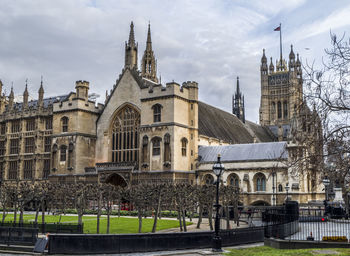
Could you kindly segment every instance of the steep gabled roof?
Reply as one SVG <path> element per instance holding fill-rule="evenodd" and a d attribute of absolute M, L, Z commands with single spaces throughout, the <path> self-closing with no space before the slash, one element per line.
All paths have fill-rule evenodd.
<path fill-rule="evenodd" d="M 199 135 L 216 138 L 222 140 L 227 143 L 233 144 L 252 143 L 254 142 L 254 136 L 258 141 L 263 142 L 274 141 L 273 135 L 265 128 L 255 124 L 251 122 L 245 124 L 240 121 L 235 115 L 209 105 L 202 102 L 198 102 L 198 121 Z"/>

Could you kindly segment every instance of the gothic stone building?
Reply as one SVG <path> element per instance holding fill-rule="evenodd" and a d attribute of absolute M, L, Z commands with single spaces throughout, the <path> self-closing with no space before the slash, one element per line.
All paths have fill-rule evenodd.
<path fill-rule="evenodd" d="M 292 175 L 292 169 L 287 163 L 292 156 L 294 149 L 300 149 L 300 142 L 294 138 L 299 134 L 301 112 L 311 115 L 312 111 L 299 111 L 298 107 L 302 101 L 302 84 L 299 58 L 295 63 L 293 50 L 290 55 L 289 70 L 283 60 L 278 63 L 275 72 L 272 62 L 268 70 L 264 52 L 261 65 L 261 92 L 260 125 L 244 119 L 244 99 L 237 80 L 237 92 L 233 99 L 233 114 L 223 111 L 198 100 L 198 83 L 190 81 L 181 84 L 174 82 L 164 85 L 159 82 L 156 71 L 156 61 L 152 46 L 150 26 L 148 30 L 146 47 L 141 62 L 141 71 L 138 67 L 138 45 L 135 41 L 133 22 L 131 23 L 129 39 L 125 44 L 125 65 L 114 86 L 107 92 L 104 104 L 97 104 L 89 98 L 89 81 L 76 81 L 75 92 L 44 99 L 44 89 L 41 83 L 37 100 L 28 101 L 27 85 L 23 95 L 23 102 L 15 102 L 13 89 L 8 97 L 0 96 L 0 166 L 2 182 L 13 183 L 24 180 L 35 182 L 46 180 L 53 182 L 108 182 L 116 185 L 131 186 L 141 181 L 154 182 L 160 181 L 185 182 L 192 184 L 212 183 L 214 179 L 211 169 L 219 152 L 227 168 L 222 178 L 224 183 L 239 186 L 243 194 L 243 204 L 270 204 L 281 203 L 285 198 L 284 184 L 290 183 L 292 198 L 301 202 L 319 199 L 322 195 L 316 183 L 315 169 L 311 176 Z"/>

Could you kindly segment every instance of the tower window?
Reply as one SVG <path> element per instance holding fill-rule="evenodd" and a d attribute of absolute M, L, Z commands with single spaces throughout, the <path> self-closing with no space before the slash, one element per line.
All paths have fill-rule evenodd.
<path fill-rule="evenodd" d="M 35 151 L 35 141 L 34 137 L 28 137 L 30 138 L 25 138 L 25 153 L 34 153 Z"/>
<path fill-rule="evenodd" d="M 11 131 L 13 133 L 19 132 L 20 130 L 20 122 L 21 121 L 17 120 L 12 122 Z"/>
<path fill-rule="evenodd" d="M 33 119 L 28 119 L 26 122 L 26 131 L 33 131 L 35 128 L 35 120 Z"/>
<path fill-rule="evenodd" d="M 277 108 L 278 116 L 279 119 L 282 118 L 282 106 L 280 100 L 277 104 Z"/>
<path fill-rule="evenodd" d="M 153 146 L 152 153 L 153 156 L 157 156 L 160 155 L 160 145 L 161 139 L 158 137 L 154 137 L 156 138 L 153 138 L 152 142 Z"/>
<path fill-rule="evenodd" d="M 162 106 L 160 104 L 156 104 L 152 106 L 153 110 L 154 122 L 161 122 L 161 110 Z"/>
<path fill-rule="evenodd" d="M 52 117 L 48 117 L 50 118 L 46 118 L 45 121 L 45 126 L 46 130 L 51 130 L 52 128 Z"/>
<path fill-rule="evenodd" d="M 69 120 L 68 117 L 62 117 L 61 120 L 62 132 L 68 132 L 68 124 Z"/>
<path fill-rule="evenodd" d="M 182 138 L 181 141 L 181 148 L 182 156 L 186 156 L 187 154 L 187 142 L 188 142 L 186 138 Z"/>
<path fill-rule="evenodd" d="M 287 101 L 284 101 L 283 104 L 283 114 L 284 118 L 287 118 L 288 116 L 288 105 Z"/>
<path fill-rule="evenodd" d="M 66 155 L 67 147 L 64 145 L 63 144 L 60 148 L 60 161 L 66 161 Z"/>

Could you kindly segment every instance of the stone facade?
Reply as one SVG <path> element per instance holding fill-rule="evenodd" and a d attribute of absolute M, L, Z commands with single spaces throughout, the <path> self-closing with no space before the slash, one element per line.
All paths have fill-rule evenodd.
<path fill-rule="evenodd" d="M 150 25 L 148 29 L 146 49 L 141 62 L 141 71 L 138 70 L 138 45 L 135 40 L 133 23 L 131 22 L 129 40 L 125 44 L 125 65 L 115 84 L 107 90 L 104 104 L 97 104 L 89 98 L 90 83 L 86 81 L 77 81 L 75 91 L 58 97 L 44 98 L 43 84 L 40 85 L 38 100 L 28 101 L 28 92 L 25 88 L 22 103 L 15 102 L 13 89 L 8 97 L 0 96 L 0 166 L 3 182 L 17 182 L 23 180 L 39 181 L 48 179 L 52 182 L 108 182 L 116 185 L 131 186 L 141 181 L 154 182 L 162 181 L 198 184 L 213 182 L 211 169 L 215 159 L 205 160 L 203 153 L 209 150 L 211 157 L 216 157 L 217 153 L 241 144 L 254 150 L 268 142 L 271 149 L 281 148 L 281 141 L 290 138 L 288 143 L 284 142 L 284 157 L 246 158 L 234 159 L 233 152 L 225 161 L 227 170 L 223 176 L 223 182 L 239 186 L 244 195 L 242 204 L 270 204 L 281 203 L 285 197 L 285 183 L 291 184 L 292 198 L 304 202 L 319 199 L 319 191 L 315 184 L 316 176 L 305 178 L 302 173 L 296 178 L 291 174 L 292 170 L 287 164 L 288 160 L 294 156 L 292 152 L 300 150 L 299 130 L 303 127 L 303 120 L 316 113 L 306 108 L 303 112 L 293 106 L 300 104 L 302 89 L 300 65 L 299 59 L 295 62 L 291 54 L 289 68 L 281 61 L 276 70 L 271 66 L 268 72 L 266 58 L 264 52 L 261 69 L 262 89 L 260 116 L 261 126 L 244 119 L 244 99 L 238 86 L 233 108 L 236 116 L 199 101 L 198 96 L 199 85 L 192 80 L 180 84 L 171 82 L 164 85 L 160 83 L 156 71 L 157 66 L 152 46 Z M 274 113 L 273 104 L 281 105 L 281 109 Z M 316 136 L 315 132 L 307 136 Z"/>

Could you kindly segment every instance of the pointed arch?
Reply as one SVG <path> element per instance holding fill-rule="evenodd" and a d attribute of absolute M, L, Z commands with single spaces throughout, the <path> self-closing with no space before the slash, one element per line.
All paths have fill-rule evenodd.
<path fill-rule="evenodd" d="M 139 140 L 140 118 L 140 114 L 139 110 L 129 103 L 124 104 L 116 111 L 110 124 L 111 156 L 111 162 L 134 162 L 138 161 L 139 149 Z"/>

